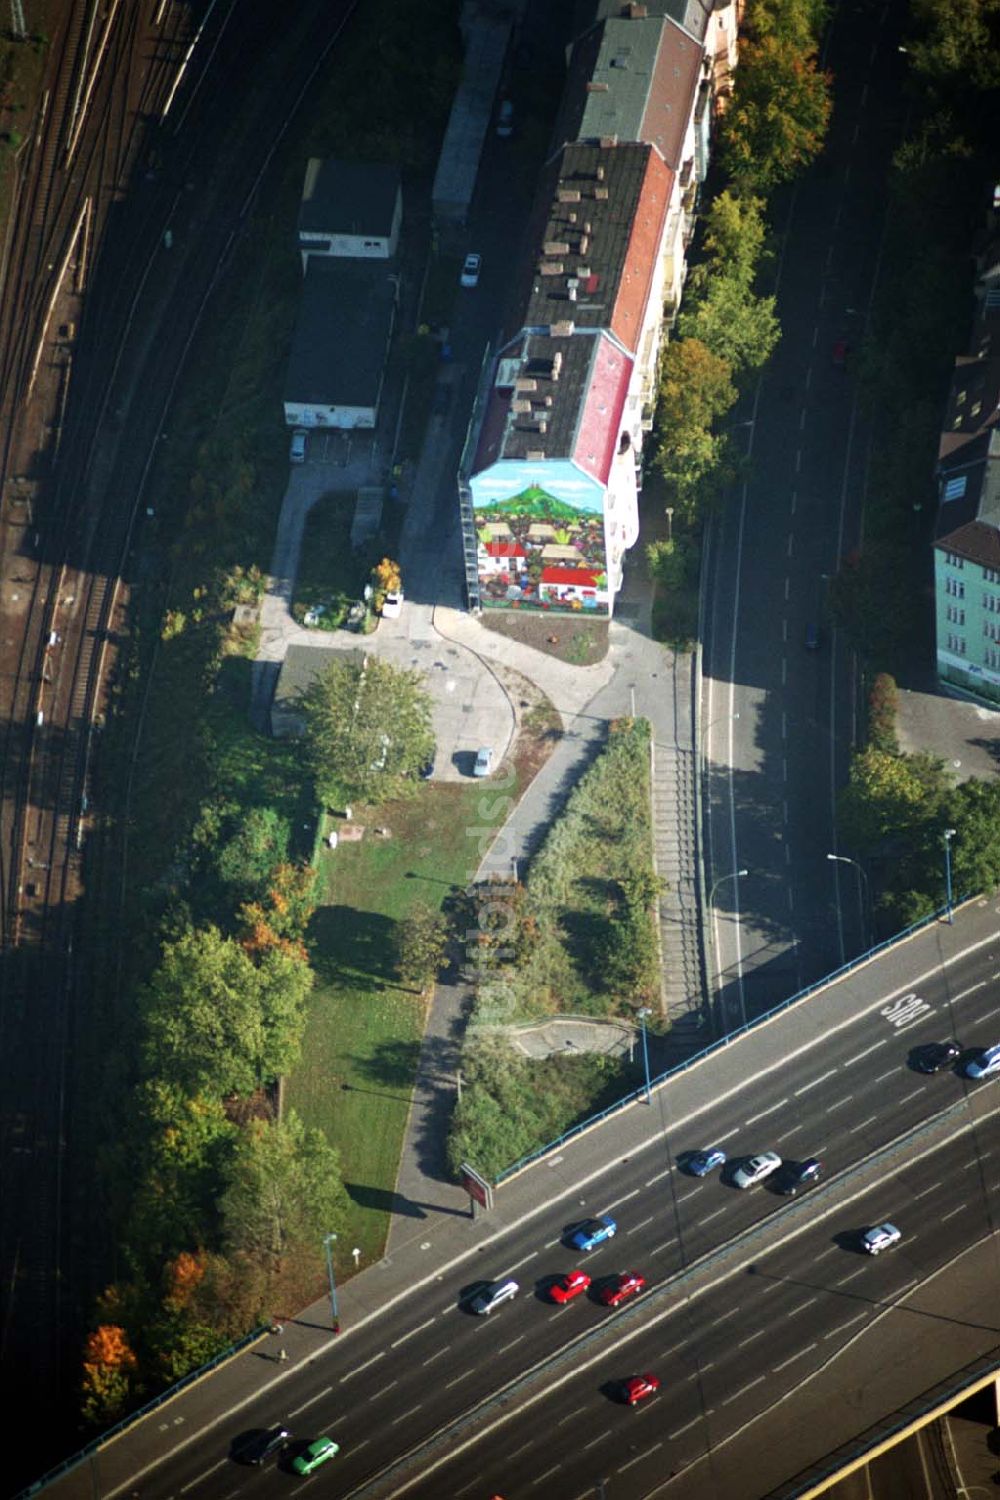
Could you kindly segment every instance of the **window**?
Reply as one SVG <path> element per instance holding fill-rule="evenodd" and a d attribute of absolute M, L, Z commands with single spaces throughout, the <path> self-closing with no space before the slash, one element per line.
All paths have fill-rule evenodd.
<path fill-rule="evenodd" d="M 1000 640 L 1000 628 L 995 621 L 984 621 L 983 626 L 983 634 L 985 638 L 994 641 Z"/>
<path fill-rule="evenodd" d="M 995 670 L 1000 668 L 1000 650 L 992 646 L 986 648 L 984 654 L 984 661 L 986 666 Z"/>
<path fill-rule="evenodd" d="M 944 501 L 952 501 L 963 496 L 966 490 L 967 482 L 967 475 L 963 474 L 947 481 L 944 488 L 943 497 Z M 962 560 L 957 558 L 952 554 L 948 554 L 948 560 L 952 565 L 961 568 Z"/>
<path fill-rule="evenodd" d="M 951 552 L 945 552 L 945 560 L 946 564 L 960 570 L 964 567 L 964 559 L 958 555 Z M 964 488 L 964 480 L 963 482 L 963 490 Z"/>
<path fill-rule="evenodd" d="M 947 649 L 963 657 L 966 653 L 966 647 L 965 638 L 951 633 L 947 635 Z"/>
<path fill-rule="evenodd" d="M 955 605 L 949 605 L 946 611 L 947 619 L 950 623 L 954 623 L 965 626 L 965 611 Z"/>
<path fill-rule="evenodd" d="M 948 577 L 945 582 L 945 590 L 947 594 L 953 597 L 965 599 L 965 586 L 964 581 Z"/>
<path fill-rule="evenodd" d="M 994 583 L 1000 582 L 1000 571 L 992 568 L 983 568 L 983 579 L 985 582 Z"/>

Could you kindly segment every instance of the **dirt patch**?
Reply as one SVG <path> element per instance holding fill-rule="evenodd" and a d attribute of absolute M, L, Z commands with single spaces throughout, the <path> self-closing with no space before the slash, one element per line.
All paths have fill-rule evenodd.
<path fill-rule="evenodd" d="M 511 667 L 496 665 L 493 670 L 508 694 L 515 715 L 515 732 L 512 757 L 517 773 L 519 795 L 524 791 L 547 760 L 564 733 L 561 717 L 549 698 L 530 680 Z"/>
<path fill-rule="evenodd" d="M 608 648 L 608 621 L 521 614 L 514 611 L 485 610 L 479 622 L 488 629 L 573 665 L 588 666 L 603 660 Z"/>

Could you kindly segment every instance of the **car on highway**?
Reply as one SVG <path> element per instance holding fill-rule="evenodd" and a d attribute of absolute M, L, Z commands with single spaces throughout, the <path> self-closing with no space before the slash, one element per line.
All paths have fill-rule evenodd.
<path fill-rule="evenodd" d="M 285 1425 L 279 1424 L 268 1429 L 263 1429 L 253 1434 L 246 1442 L 242 1444 L 234 1455 L 241 1462 L 254 1465 L 260 1465 L 284 1447 L 289 1440 L 290 1434 Z"/>
<path fill-rule="evenodd" d="M 623 1400 L 630 1406 L 634 1407 L 641 1401 L 653 1395 L 658 1391 L 660 1384 L 659 1378 L 649 1372 L 626 1379 L 622 1384 L 621 1391 Z"/>
<path fill-rule="evenodd" d="M 692 1153 L 686 1159 L 684 1165 L 686 1170 L 692 1175 L 702 1178 L 717 1167 L 723 1166 L 727 1160 L 725 1152 L 719 1148 L 705 1148 Z"/>
<path fill-rule="evenodd" d="M 887 1222 L 880 1225 L 871 1227 L 863 1231 L 861 1237 L 861 1248 L 867 1255 L 877 1255 L 884 1250 L 892 1247 L 899 1243 L 902 1237 L 899 1228 Z"/>
<path fill-rule="evenodd" d="M 809 622 L 806 626 L 804 639 L 805 649 L 812 651 L 819 650 L 821 643 L 821 634 L 819 625 L 815 622 Z"/>
<path fill-rule="evenodd" d="M 511 1278 L 488 1283 L 484 1288 L 473 1297 L 470 1303 L 471 1310 L 478 1315 L 488 1315 L 497 1307 L 515 1298 L 519 1291 L 519 1284 Z"/>
<path fill-rule="evenodd" d="M 473 771 L 474 776 L 478 778 L 488 777 L 492 771 L 493 753 L 492 747 L 481 747 L 476 755 Z"/>
<path fill-rule="evenodd" d="M 303 1476 L 311 1474 L 323 1464 L 337 1455 L 340 1450 L 339 1445 L 327 1436 L 315 1440 L 293 1459 L 291 1466 L 294 1472 Z"/>
<path fill-rule="evenodd" d="M 780 1193 L 787 1196 L 795 1196 L 799 1191 L 812 1185 L 819 1180 L 822 1172 L 822 1164 L 817 1158 L 807 1158 L 800 1161 L 785 1160 L 773 1179 L 773 1187 Z"/>
<path fill-rule="evenodd" d="M 834 343 L 832 347 L 832 362 L 835 367 L 845 367 L 850 350 L 849 342 L 843 338 L 838 338 Z"/>
<path fill-rule="evenodd" d="M 619 1306 L 623 1302 L 636 1295 L 646 1287 L 645 1279 L 641 1274 L 633 1272 L 620 1274 L 602 1288 L 600 1295 L 601 1302 L 606 1306 L 614 1308 Z"/>
<path fill-rule="evenodd" d="M 965 1075 L 971 1079 L 980 1079 L 994 1076 L 1000 1073 L 1000 1043 L 979 1051 L 975 1057 L 965 1063 L 964 1068 Z"/>
<path fill-rule="evenodd" d="M 307 447 L 307 434 L 305 430 L 295 429 L 291 435 L 289 454 L 290 462 L 300 464 L 305 462 Z"/>
<path fill-rule="evenodd" d="M 575 1229 L 569 1236 L 569 1242 L 572 1247 L 584 1251 L 592 1250 L 598 1245 L 614 1237 L 617 1231 L 617 1225 L 614 1219 L 606 1215 L 589 1219 Z"/>
<path fill-rule="evenodd" d="M 763 1152 L 743 1160 L 733 1174 L 733 1184 L 740 1189 L 746 1189 L 762 1181 L 781 1168 L 782 1160 L 776 1152 Z"/>
<path fill-rule="evenodd" d="M 575 1270 L 557 1278 L 549 1287 L 548 1291 L 549 1299 L 558 1304 L 564 1304 L 587 1291 L 591 1284 L 591 1277 L 580 1270 Z"/>
<path fill-rule="evenodd" d="M 954 1041 L 929 1043 L 915 1048 L 911 1056 L 911 1062 L 914 1069 L 925 1074 L 934 1074 L 955 1062 L 961 1054 L 962 1048 Z"/>
<path fill-rule="evenodd" d="M 464 288 L 475 288 L 478 284 L 482 262 L 481 256 L 477 253 L 469 253 L 465 258 L 460 277 L 460 285 Z"/>

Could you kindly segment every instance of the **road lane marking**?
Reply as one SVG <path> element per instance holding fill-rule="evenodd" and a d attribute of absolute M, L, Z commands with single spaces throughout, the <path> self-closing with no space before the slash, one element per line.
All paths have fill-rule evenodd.
<path fill-rule="evenodd" d="M 517 1457 L 532 1447 L 534 1443 L 534 1439 L 531 1439 L 513 1452 L 508 1455 L 508 1461 Z"/>
<path fill-rule="evenodd" d="M 913 1194 L 914 1202 L 934 1192 L 943 1186 L 943 1180 L 938 1180 L 933 1184 L 922 1190 L 918 1193 Z"/>
<path fill-rule="evenodd" d="M 422 1362 L 422 1367 L 425 1367 L 447 1353 L 451 1346 L 445 1346 L 427 1359 Z"/>
<path fill-rule="evenodd" d="M 923 1086 L 919 1086 L 896 1100 L 896 1105 L 900 1104 L 920 1095 L 923 1095 L 927 1092 Z"/>
<path fill-rule="evenodd" d="M 879 1083 L 895 1075 L 900 1069 L 900 1065 L 897 1065 L 880 1075 L 878 1075 L 871 1081 L 874 1083 Z"/>
<path fill-rule="evenodd" d="M 410 1331 L 391 1343 L 390 1348 L 395 1349 L 404 1343 L 409 1339 L 425 1330 L 433 1324 L 436 1319 L 432 1317 L 418 1327 Z"/>
<path fill-rule="evenodd" d="M 798 1089 L 794 1091 L 794 1097 L 798 1097 L 816 1087 L 835 1075 L 840 1069 L 834 1068 L 815 1079 Z"/>
<path fill-rule="evenodd" d="M 724 1406 L 734 1401 L 751 1389 L 757 1385 L 764 1382 L 767 1377 L 762 1375 L 731 1395 L 723 1399 L 720 1405 Z"/>
<path fill-rule="evenodd" d="M 815 1342 L 799 1351 L 783 1362 L 773 1367 L 773 1373 L 779 1373 L 805 1355 L 813 1351 L 818 1347 L 818 1343 Z"/>
<path fill-rule="evenodd" d="M 393 1419 L 390 1425 L 393 1426 L 398 1425 L 422 1409 L 423 1403 L 420 1403 Z"/>
<path fill-rule="evenodd" d="M 704 1325 L 707 1328 L 712 1328 L 725 1321 L 735 1316 L 737 1316 L 740 1310 L 739 1308 L 734 1308 L 729 1311 L 719 1316 L 711 1322 Z"/>
<path fill-rule="evenodd" d="M 674 1248 L 675 1244 L 674 1240 L 669 1240 L 655 1247 L 650 1251 L 650 1255 L 655 1255 L 661 1253 L 666 1250 Z"/>
<path fill-rule="evenodd" d="M 668 1434 L 668 1441 L 673 1441 L 698 1424 L 702 1419 L 701 1414 L 684 1425 Z"/>
<path fill-rule="evenodd" d="M 633 1190 L 621 1198 L 616 1200 L 608 1205 L 608 1212 L 613 1209 L 619 1207 L 623 1204 L 629 1201 L 641 1192 L 641 1188 L 637 1188 Z"/>
<path fill-rule="evenodd" d="M 785 1315 L 788 1317 L 793 1317 L 798 1313 L 815 1304 L 819 1300 L 815 1296 L 798 1305 Z"/>
<path fill-rule="evenodd" d="M 547 1242 L 545 1242 L 544 1247 L 546 1249 L 552 1248 L 558 1245 L 562 1242 L 562 1236 L 558 1236 L 558 1237 Z"/>
<path fill-rule="evenodd" d="M 558 1463 L 533 1481 L 533 1485 L 537 1486 L 555 1474 L 561 1471 L 562 1465 Z"/>
<path fill-rule="evenodd" d="M 847 1068 L 867 1057 L 876 1050 L 888 1044 L 888 1038 L 883 1038 L 845 1061 L 842 1066 Z"/>
<path fill-rule="evenodd" d="M 385 1357 L 386 1350 L 382 1350 L 366 1362 L 341 1377 L 339 1383 L 344 1383 L 352 1378 L 357 1374 L 362 1372 Z"/>
<path fill-rule="evenodd" d="M 824 1339 L 829 1339 L 836 1336 L 860 1321 L 868 1319 L 872 1314 L 866 1309 L 828 1332 L 824 1335 Z"/>
<path fill-rule="evenodd" d="M 450 1381 L 446 1383 L 443 1389 L 447 1390 L 451 1388 L 455 1385 L 467 1380 L 468 1376 L 467 1372 L 463 1372 L 463 1373 L 455 1377 Z"/>
<path fill-rule="evenodd" d="M 626 1232 L 635 1232 L 645 1227 L 654 1222 L 657 1216 L 654 1213 L 639 1223 L 631 1226 Z"/>
<path fill-rule="evenodd" d="M 557 1427 L 563 1425 L 567 1422 L 573 1420 L 577 1417 L 585 1410 L 585 1406 L 581 1406 L 568 1415 L 561 1419 L 556 1424 Z"/>
<path fill-rule="evenodd" d="M 397 1379 L 387 1385 L 381 1386 L 374 1394 L 367 1398 L 369 1402 L 373 1401 L 392 1389 L 399 1383 Z M 353 1452 L 353 1444 L 352 1449 Z"/>
<path fill-rule="evenodd" d="M 592 1439 L 589 1443 L 585 1444 L 581 1451 L 586 1451 L 607 1439 L 610 1434 L 610 1428 L 596 1438 Z"/>
<path fill-rule="evenodd" d="M 749 1126 L 766 1117 L 776 1112 L 780 1109 L 788 1104 L 789 1100 L 786 1098 L 780 1101 L 766 1110 L 753 1116 L 747 1118 L 744 1125 Z"/>
<path fill-rule="evenodd" d="M 700 1227 L 709 1223 L 728 1211 L 728 1204 L 718 1209 L 711 1214 L 703 1218 L 696 1221 L 696 1227 Z"/>
<path fill-rule="evenodd" d="M 616 1472 L 621 1474 L 634 1465 L 644 1461 L 663 1446 L 662 1440 L 651 1447 L 643 1453 L 636 1456 L 620 1466 Z"/>
<path fill-rule="evenodd" d="M 834 1284 L 839 1287 L 847 1284 L 855 1279 L 859 1276 L 867 1274 L 867 1266 L 863 1266 L 840 1279 Z"/>
<path fill-rule="evenodd" d="M 879 1117 L 878 1115 L 873 1115 L 851 1128 L 849 1133 L 857 1133 L 876 1123 Z"/>
<path fill-rule="evenodd" d="M 853 1095 L 844 1098 L 838 1101 L 826 1109 L 826 1113 L 830 1113 L 849 1104 L 853 1103 Z"/>
<path fill-rule="evenodd" d="M 496 1357 L 506 1352 L 521 1342 L 526 1336 L 524 1333 L 496 1351 Z"/>
<path fill-rule="evenodd" d="M 229 1458 L 224 1458 L 203 1472 L 194 1479 L 180 1489 L 179 1493 L 183 1494 L 193 1488 L 203 1480 L 207 1478 L 217 1470 L 230 1462 Z"/>
<path fill-rule="evenodd" d="M 538 1256 L 540 1252 L 536 1249 L 509 1268 L 511 1273 Z"/>
<path fill-rule="evenodd" d="M 298 1407 L 292 1410 L 288 1413 L 289 1419 L 296 1417 L 320 1400 L 332 1392 L 333 1386 L 328 1387 Z"/>
<path fill-rule="evenodd" d="M 770 1328 L 762 1328 L 757 1331 L 738 1343 L 737 1347 L 741 1349 L 755 1341 L 770 1331 Z"/>
<path fill-rule="evenodd" d="M 951 1218 L 966 1211 L 968 1205 L 962 1204 L 941 1217 L 938 1223 L 945 1223 Z"/>
<path fill-rule="evenodd" d="M 646 1181 L 645 1186 L 647 1187 L 651 1186 L 669 1176 L 671 1169 L 669 1168 L 655 1175 Z"/>

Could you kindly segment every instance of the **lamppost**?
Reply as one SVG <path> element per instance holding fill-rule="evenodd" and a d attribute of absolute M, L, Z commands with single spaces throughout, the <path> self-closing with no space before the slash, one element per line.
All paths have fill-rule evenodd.
<path fill-rule="evenodd" d="M 713 907 L 715 893 L 719 886 L 726 881 L 732 879 L 741 879 L 747 876 L 750 871 L 746 868 L 741 868 L 734 872 L 719 877 L 713 884 L 710 889 L 708 900 L 708 905 L 710 914 Z"/>
<path fill-rule="evenodd" d="M 339 1333 L 339 1318 L 333 1260 L 331 1244 L 337 1240 L 337 1233 L 331 1232 L 324 1236 L 323 1242 L 326 1255 L 330 1294 L 333 1332 Z"/>
<path fill-rule="evenodd" d="M 646 1023 L 646 1018 L 652 1013 L 650 1007 L 641 1007 L 637 1013 L 641 1026 L 641 1032 L 647 1105 L 651 1105 L 651 1085 L 648 1055 Z"/>
<path fill-rule="evenodd" d="M 665 509 L 668 522 L 668 533 L 667 540 L 668 544 L 672 542 L 672 518 L 674 511 L 674 507 L 668 505 Z"/>
<path fill-rule="evenodd" d="M 828 853 L 826 857 L 828 861 L 846 863 L 852 866 L 858 871 L 864 882 L 865 902 L 865 907 L 867 915 L 868 935 L 869 941 L 872 935 L 873 923 L 873 911 L 871 901 L 870 885 L 867 873 L 859 862 L 852 858 L 832 853 Z"/>
<path fill-rule="evenodd" d="M 943 830 L 943 837 L 945 857 L 946 892 L 946 906 L 948 923 L 953 925 L 952 885 L 950 844 L 957 831 L 953 828 Z"/>

